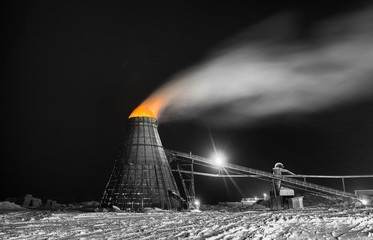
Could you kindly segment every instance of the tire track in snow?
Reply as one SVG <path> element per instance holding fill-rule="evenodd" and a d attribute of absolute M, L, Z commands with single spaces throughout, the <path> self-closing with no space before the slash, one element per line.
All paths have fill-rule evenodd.
<path fill-rule="evenodd" d="M 332 208 L 316 208 L 314 209 L 305 209 L 301 211 L 264 211 L 230 212 L 207 211 L 199 213 L 153 213 L 149 214 L 131 213 L 60 213 L 46 214 L 44 218 L 37 219 L 32 213 L 23 213 L 0 215 L 0 239 L 66 239 L 179 239 L 250 239 L 254 238 L 281 239 L 373 239 L 373 209 L 356 209 L 348 210 Z M 44 215 L 39 213 L 39 217 Z"/>

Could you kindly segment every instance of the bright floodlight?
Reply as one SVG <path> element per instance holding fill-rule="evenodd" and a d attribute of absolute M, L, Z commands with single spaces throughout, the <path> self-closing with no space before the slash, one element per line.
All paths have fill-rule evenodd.
<path fill-rule="evenodd" d="M 224 154 L 216 152 L 213 158 L 213 159 L 217 166 L 222 166 L 224 163 L 226 158 L 225 158 Z"/>

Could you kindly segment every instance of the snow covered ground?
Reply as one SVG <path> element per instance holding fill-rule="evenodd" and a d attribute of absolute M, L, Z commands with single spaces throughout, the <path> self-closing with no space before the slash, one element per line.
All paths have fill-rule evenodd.
<path fill-rule="evenodd" d="M 162 212 L 140 213 L 126 213 L 104 212 L 95 213 L 63 212 L 20 211 L 0 214 L 0 239 L 135 239 L 178 239 L 182 238 L 189 239 L 373 239 L 373 208 L 349 209 L 330 207 L 301 209 L 299 210 L 273 211 L 268 210 L 239 212 L 213 211 L 191 212 Z"/>

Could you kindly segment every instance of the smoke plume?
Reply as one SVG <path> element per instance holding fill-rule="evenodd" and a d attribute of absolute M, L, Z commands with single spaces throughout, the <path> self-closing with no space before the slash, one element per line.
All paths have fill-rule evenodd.
<path fill-rule="evenodd" d="M 313 112 L 354 101 L 358 101 L 373 95 L 373 13 L 372 8 L 364 11 L 337 17 L 314 24 L 305 38 L 294 37 L 296 31 L 289 20 L 289 16 L 274 18 L 256 25 L 243 33 L 227 42 L 221 47 L 212 51 L 204 61 L 176 75 L 166 84 L 153 93 L 144 103 L 150 108 L 155 108 L 161 121 L 167 121 L 205 117 L 218 124 L 246 123 L 268 117 L 286 114 L 300 114 Z"/>

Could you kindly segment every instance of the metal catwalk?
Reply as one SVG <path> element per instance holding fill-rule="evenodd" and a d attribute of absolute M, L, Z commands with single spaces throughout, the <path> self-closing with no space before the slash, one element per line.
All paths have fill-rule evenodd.
<path fill-rule="evenodd" d="M 303 177 L 303 175 L 293 175 L 295 176 L 288 175 L 276 176 L 271 173 L 255 169 L 237 165 L 235 164 L 225 163 L 223 168 L 234 175 L 217 175 L 205 173 L 193 172 L 193 174 L 200 175 L 210 176 L 215 177 L 253 177 L 264 180 L 269 181 L 277 180 L 278 181 L 282 181 L 283 185 L 296 188 L 306 189 L 319 192 L 330 194 L 353 199 L 357 199 L 357 197 L 352 193 L 347 192 L 311 183 L 299 180 L 294 179 L 293 177 Z M 194 164 L 208 167 L 217 168 L 216 163 L 209 159 L 199 156 L 188 153 L 181 152 L 172 150 L 167 150 L 168 154 L 170 157 L 170 161 L 185 160 L 193 161 Z M 367 175 L 361 177 L 372 177 L 372 175 Z M 186 173 L 190 173 L 190 171 L 180 171 Z"/>

